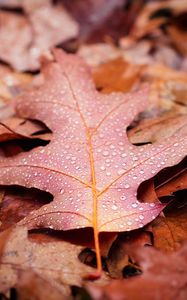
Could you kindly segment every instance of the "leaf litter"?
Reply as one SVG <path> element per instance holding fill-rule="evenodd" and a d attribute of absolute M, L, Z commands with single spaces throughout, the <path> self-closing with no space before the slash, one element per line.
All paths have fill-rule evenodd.
<path fill-rule="evenodd" d="M 104 95 L 104 104 L 109 94 L 111 108 L 116 100 L 115 92 L 128 92 L 137 106 L 137 89 L 144 90 L 142 97 L 142 104 L 137 107 L 129 122 L 120 124 L 120 128 L 128 142 L 138 152 L 142 148 L 154 147 L 172 140 L 175 135 L 178 144 L 180 136 L 186 137 L 186 80 L 185 17 L 186 5 L 185 1 L 164 1 L 144 4 L 144 0 L 129 4 L 116 3 L 114 7 L 111 0 L 109 13 L 104 19 L 99 13 L 101 7 L 105 7 L 104 1 L 98 1 L 88 8 L 87 3 L 76 2 L 73 8 L 72 3 L 65 3 L 65 7 L 80 29 L 75 41 L 67 41 L 59 46 L 71 52 L 77 51 L 91 67 L 91 74 L 87 75 L 88 82 L 83 98 L 89 89 L 90 81 L 89 76 L 93 76 L 96 86 Z M 38 296 L 42 299 L 46 298 L 47 290 L 55 295 L 50 299 L 86 297 L 98 299 L 99 295 L 107 299 L 136 299 L 141 292 L 145 299 L 155 299 L 156 290 L 160 290 L 159 298 L 173 299 L 173 294 L 178 299 L 186 299 L 186 292 L 183 283 L 186 276 L 182 270 L 180 284 L 177 278 L 178 267 L 181 271 L 184 264 L 180 258 L 186 251 L 182 245 L 186 239 L 186 198 L 185 193 L 186 183 L 185 160 L 178 164 L 185 155 L 185 151 L 171 163 L 171 152 L 168 156 L 168 163 L 155 170 L 155 161 L 152 167 L 152 173 L 145 177 L 148 168 L 144 165 L 141 181 L 131 181 L 135 189 L 133 196 L 140 208 L 140 213 L 145 219 L 140 221 L 144 226 L 133 230 L 123 222 L 122 233 L 113 232 L 112 228 L 118 199 L 114 194 L 108 203 L 108 209 L 111 213 L 109 232 L 99 233 L 102 229 L 98 228 L 99 244 L 102 255 L 102 268 L 108 276 L 109 285 L 103 282 L 97 288 L 97 281 L 92 285 L 92 289 L 82 290 L 81 286 L 85 286 L 85 280 L 75 280 L 74 285 L 58 281 L 51 276 L 44 278 L 29 266 L 25 269 L 21 262 L 16 273 L 17 279 L 10 280 L 5 293 L 5 297 L 12 299 L 14 288 L 18 298 L 23 299 Z M 54 75 L 60 64 L 61 71 L 66 60 L 60 61 L 47 53 L 46 41 L 47 37 L 43 30 L 37 38 L 43 43 L 43 56 L 40 60 L 44 75 L 31 73 L 19 73 L 0 63 L 0 88 L 1 104 L 0 117 L 5 131 L 4 123 L 9 125 L 7 139 L 2 130 L 0 137 L 1 155 L 3 164 L 5 159 L 12 162 L 31 155 L 39 150 L 48 149 L 56 138 L 56 132 L 48 125 L 53 123 L 51 111 L 47 121 L 39 117 L 41 107 L 36 107 L 33 112 L 42 123 L 33 123 L 24 102 L 31 101 L 31 95 L 44 90 L 54 101 L 58 100 L 60 87 L 50 93 L 51 82 L 56 89 L 61 75 Z M 1 199 L 1 230 L 5 232 L 6 227 L 12 234 L 12 240 L 22 224 L 35 229 L 36 234 L 29 233 L 30 242 L 39 244 L 44 250 L 47 243 L 65 243 L 66 247 L 73 242 L 81 246 L 84 235 L 84 245 L 94 250 L 92 227 L 93 220 L 90 216 L 90 226 L 78 221 L 85 229 L 60 230 L 48 229 L 47 221 L 54 226 L 54 220 L 46 219 L 46 211 L 43 220 L 37 214 L 38 223 L 31 218 L 45 207 L 50 208 L 67 194 L 59 195 L 60 185 L 55 188 L 50 186 L 50 203 L 43 192 L 32 191 L 31 186 L 36 186 L 43 191 L 48 190 L 49 184 L 44 179 L 42 184 L 29 179 L 29 184 L 23 184 L 24 174 L 19 179 L 20 185 L 29 187 L 24 197 L 20 186 L 11 184 L 16 181 L 15 169 L 10 176 L 11 181 L 2 186 Z M 60 1 L 52 2 L 35 1 L 31 2 L 7 1 L 0 3 L 2 14 L 11 14 L 12 21 L 14 17 L 23 17 L 26 21 L 34 15 L 38 15 L 33 24 L 35 29 L 43 23 L 40 8 L 46 5 L 46 9 L 57 10 L 60 18 L 61 5 Z M 96 267 L 99 255 L 96 248 L 97 260 L 92 250 L 83 250 L 84 256 L 77 251 L 75 259 L 80 264 L 79 260 Z M 150 222 L 142 212 L 142 208 L 148 204 L 165 211 Z M 105 162 L 103 173 L 110 172 L 112 177 L 115 172 L 109 165 L 111 157 L 98 155 L 97 169 L 104 166 L 100 163 Z M 149 263 L 155 264 L 148 274 L 150 290 L 146 288 L 147 283 L 145 267 L 135 252 L 149 257 Z M 19 68 L 25 68 L 24 56 L 19 56 L 11 49 L 14 61 L 19 63 Z M 45 153 L 42 163 L 52 165 L 54 155 Z M 12 110 L 12 97 L 25 91 L 20 97 L 20 106 L 13 100 L 16 112 Z M 169 252 L 175 256 L 172 271 L 165 262 L 170 260 Z M 48 145 L 32 141 L 38 134 L 41 141 L 46 138 L 50 141 Z M 76 91 L 80 90 L 78 75 L 71 85 Z M 83 204 L 77 207 L 81 212 L 91 202 L 88 197 Z M 157 248 L 166 253 L 165 258 L 158 252 L 152 256 L 151 249 Z M 1 241 L 6 248 L 6 241 L 11 248 L 11 243 L 3 234 Z M 92 12 L 99 21 L 97 29 L 91 18 Z M 105 183 L 105 178 L 97 176 L 100 171 L 96 172 L 97 183 Z M 128 201 L 131 194 L 131 187 L 124 189 Z M 143 86 L 144 83 L 150 83 L 147 96 Z M 117 287 L 110 291 L 113 276 Z M 96 273 L 92 267 L 83 276 Z M 34 65 L 28 61 L 26 69 L 32 69 Z M 20 34 L 16 32 L 18 39 L 17 46 L 21 45 Z M 176 145 L 175 151 L 176 157 L 181 149 Z M 88 174 L 86 183 L 92 182 L 88 172 L 82 172 Z M 102 215 L 97 214 L 97 221 L 102 222 Z M 119 27 L 126 22 L 126 30 Z M 92 96 L 96 94 L 92 82 Z M 106 211 L 100 210 L 105 220 Z M 61 263 L 66 267 L 66 257 Z M 125 276 L 125 281 L 115 280 Z M 36 287 L 35 293 L 31 287 L 31 283 Z M 64 93 L 69 96 L 67 85 Z M 113 134 L 108 137 L 106 148 Z M 45 235 L 39 232 L 44 227 Z M 55 235 L 59 236 L 61 240 L 56 241 Z M 72 157 L 80 155 L 74 151 Z M 93 131 L 94 123 L 88 128 Z M 114 196 L 116 203 L 110 203 Z M 81 170 L 86 170 L 82 162 Z M 45 285 L 45 291 L 41 289 L 41 285 Z M 14 118 L 18 118 L 18 123 L 14 122 Z M 109 152 L 115 149 L 103 149 Z M 158 268 L 156 279 L 154 272 Z M 69 69 L 63 73 L 71 73 Z M 95 100 L 93 96 L 91 108 Z M 61 151 L 65 145 L 61 143 Z M 73 198 L 77 192 L 73 190 Z M 80 269 L 85 266 L 81 262 Z M 40 68 L 38 63 L 34 68 Z M 103 233 L 107 238 L 103 240 Z M 176 283 L 171 286 L 170 281 Z M 116 18 L 117 22 L 110 21 Z M 14 265 L 12 260 L 10 268 Z M 44 101 L 48 98 L 45 94 Z M 31 170 L 26 175 L 30 176 Z M 125 213 L 125 218 L 130 217 Z M 11 193 L 7 192 L 11 187 Z M 93 112 L 98 110 L 94 107 Z M 84 151 L 81 156 L 85 157 Z M 16 230 L 17 221 L 19 226 Z"/>

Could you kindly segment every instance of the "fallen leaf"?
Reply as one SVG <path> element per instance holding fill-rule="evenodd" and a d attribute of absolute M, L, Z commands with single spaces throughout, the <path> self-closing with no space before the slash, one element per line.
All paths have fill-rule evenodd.
<path fill-rule="evenodd" d="M 168 29 L 168 31 L 170 35 L 173 42 L 178 49 L 180 53 L 182 53 L 185 57 L 187 54 L 187 35 L 185 31 L 183 32 L 175 27 L 174 26 L 170 26 Z"/>
<path fill-rule="evenodd" d="M 105 43 L 97 43 L 99 44 L 87 45 L 82 44 L 78 50 L 78 55 L 80 55 L 85 61 L 89 66 L 94 67 L 101 65 L 110 61 L 118 58 L 121 56 L 120 51 L 118 48 L 113 45 Z"/>
<path fill-rule="evenodd" d="M 110 23 L 114 24 L 115 20 L 117 24 L 117 29 L 114 35 L 118 35 L 118 32 L 121 31 L 121 35 L 124 29 L 119 22 L 120 12 L 123 18 L 123 12 L 122 8 L 125 4 L 126 0 L 85 0 L 86 1 L 78 0 L 74 0 L 70 1 L 68 0 L 64 0 L 64 4 L 68 10 L 78 22 L 80 26 L 80 35 L 81 39 L 85 40 L 98 41 L 98 36 L 100 41 L 102 40 L 103 36 L 110 35 L 111 31 L 110 30 Z M 113 25 L 112 30 L 115 31 Z M 107 26 L 104 25 L 107 24 Z M 95 34 L 95 40 L 94 36 Z"/>
<path fill-rule="evenodd" d="M 89 73 L 80 59 L 76 56 L 64 54 L 61 50 L 55 50 L 56 62 L 51 62 L 45 67 L 46 83 L 38 89 L 19 97 L 15 102 L 16 108 L 20 117 L 42 120 L 53 133 L 52 141 L 45 147 L 38 147 L 27 153 L 22 153 L 13 158 L 1 159 L 0 166 L 2 171 L 0 175 L 0 183 L 4 185 L 14 184 L 29 187 L 34 187 L 49 192 L 55 196 L 52 203 L 45 205 L 25 218 L 22 222 L 30 228 L 48 227 L 59 230 L 65 230 L 88 227 L 92 227 L 94 231 L 95 244 L 98 267 L 101 271 L 101 260 L 99 250 L 99 241 L 98 236 L 100 231 L 125 231 L 142 227 L 157 216 L 164 206 L 159 203 L 140 203 L 135 196 L 140 183 L 150 178 L 162 169 L 177 163 L 182 159 L 186 151 L 185 146 L 186 140 L 184 130 L 158 144 L 146 145 L 139 147 L 133 146 L 128 140 L 125 130 L 136 115 L 146 107 L 146 93 L 141 91 L 134 94 L 113 93 L 109 95 L 103 95 L 97 92 L 90 77 Z"/>
<path fill-rule="evenodd" d="M 133 264 L 137 261 L 133 258 L 133 252 L 131 256 L 131 250 L 133 250 L 139 247 L 150 245 L 152 244 L 151 239 L 150 233 L 148 231 L 144 231 L 136 230 L 137 231 L 133 231 L 130 233 L 123 233 L 118 236 L 112 245 L 108 254 L 107 261 L 107 266 L 111 277 L 114 278 L 120 278 L 124 277 L 123 270 L 124 272 L 124 268 L 128 266 L 136 268 L 137 267 Z"/>
<path fill-rule="evenodd" d="M 101 299 L 110 300 L 140 300 L 140 294 L 142 299 L 151 300 L 163 299 L 168 300 L 176 299 L 179 300 L 185 300 L 187 291 L 187 243 L 177 252 L 167 255 L 152 248 L 144 248 L 139 251 L 139 262 L 143 270 L 143 274 L 129 279 L 116 280 L 103 287 L 97 287 L 90 284 L 87 285 L 87 289 L 93 300 L 103 300 Z"/>
<path fill-rule="evenodd" d="M 149 106 L 149 112 L 156 110 L 158 111 L 157 115 L 153 115 L 153 117 L 163 114 L 165 112 L 170 112 L 170 117 L 173 111 L 175 115 L 178 114 L 186 114 L 187 112 L 185 105 L 186 101 L 185 97 L 180 97 L 180 95 L 184 95 L 186 93 L 186 89 L 187 77 L 185 72 L 181 71 L 177 71 L 160 64 L 152 65 L 146 67 L 142 75 L 150 83 Z"/>
<path fill-rule="evenodd" d="M 36 6 L 35 9 L 30 9 L 29 1 L 24 1 L 24 6 L 22 7 L 28 11 L 26 15 L 17 14 L 10 12 L 1 11 L 0 14 L 1 31 L 0 42 L 0 58 L 11 65 L 17 70 L 35 70 L 39 68 L 39 56 L 55 45 L 59 44 L 61 42 L 74 37 L 78 34 L 78 25 L 63 7 L 50 4 L 50 1 L 42 1 L 42 3 L 35 1 Z"/>
<path fill-rule="evenodd" d="M 33 272 L 30 270 L 22 270 L 17 272 L 18 274 L 18 280 L 16 286 L 15 285 L 17 297 L 21 300 L 35 299 L 42 300 L 48 299 L 49 300 L 63 300 L 68 299 L 66 298 L 71 299 L 69 288 L 65 286 L 63 286 L 51 279 L 50 280 L 46 280 L 43 276 Z"/>
<path fill-rule="evenodd" d="M 32 211 L 39 208 L 43 205 L 52 201 L 52 196 L 44 192 L 29 189 L 29 190 L 21 188 L 17 186 L 15 187 L 7 187 L 0 190 L 1 199 L 0 204 L 0 231 L 2 231 L 14 225 L 21 220 L 26 216 Z"/>
<path fill-rule="evenodd" d="M 123 92 L 127 92 L 131 90 L 139 80 L 139 77 L 141 73 L 141 69 L 139 66 L 128 64 L 130 63 L 125 62 L 122 58 L 119 58 L 103 64 L 94 70 L 93 75 L 93 76 L 97 89 L 105 93 L 116 92 L 120 91 Z"/>
<path fill-rule="evenodd" d="M 15 287 L 18 283 L 20 271 L 28 271 L 35 272 L 37 276 L 43 278 L 43 280 L 50 281 L 54 284 L 59 285 L 66 288 L 66 293 L 68 289 L 70 295 L 70 288 L 67 286 L 74 285 L 80 286 L 83 282 L 83 277 L 88 273 L 93 273 L 93 269 L 90 267 L 83 264 L 79 261 L 78 256 L 82 249 L 83 248 L 63 241 L 43 243 L 31 242 L 28 238 L 26 229 L 20 226 L 10 229 L 1 233 L 1 240 L 5 241 L 3 246 L 1 247 L 0 260 L 1 264 L 0 273 L 0 292 L 6 293 L 10 287 Z M 102 280 L 104 280 L 104 274 Z"/>
<path fill-rule="evenodd" d="M 156 186 L 156 193 L 158 197 L 162 197 L 166 196 L 171 195 L 178 190 L 187 189 L 187 176 L 186 167 L 185 167 L 172 176 L 170 177 L 160 185 Z"/>
<path fill-rule="evenodd" d="M 134 128 L 130 129 L 128 132 L 128 136 L 130 140 L 133 144 L 150 143 L 150 142 L 155 143 L 153 142 L 164 140 L 162 139 L 168 138 L 174 134 L 177 134 L 178 130 L 187 125 L 187 120 L 186 115 L 172 116 L 171 117 L 167 115 L 158 118 L 154 118 L 142 120 L 139 125 Z"/>
<path fill-rule="evenodd" d="M 1 121 L 0 124 L 0 142 L 18 138 L 35 138 L 39 136 L 35 133 L 45 130 L 45 126 L 44 128 L 41 124 L 32 122 L 31 121 L 20 118 L 14 117 L 10 117 L 12 118 L 7 119 L 2 123 Z"/>
<path fill-rule="evenodd" d="M 24 151 L 28 151 L 33 148 L 38 146 L 45 145 L 49 142 L 51 138 L 51 134 L 49 130 L 41 123 L 36 122 L 15 117 L 11 117 L 0 123 L 0 153 L 1 157 L 5 157 L 12 156 Z"/>
<path fill-rule="evenodd" d="M 177 15 L 184 12 L 187 8 L 187 5 L 185 0 L 181 0 L 179 3 L 177 0 L 171 0 L 169 1 L 158 1 L 150 2 L 146 3 L 146 4 L 143 9 L 138 16 L 138 17 L 133 28 L 133 33 L 132 33 L 136 38 L 140 38 L 150 33 L 150 30 L 153 31 L 153 29 L 157 29 L 160 25 L 167 22 L 173 15 Z"/>
<path fill-rule="evenodd" d="M 184 241 L 187 241 L 187 210 L 186 195 L 182 196 L 182 194 L 177 198 L 165 209 L 163 216 L 156 217 L 158 218 L 152 222 L 152 228 L 154 243 L 154 245 L 156 248 L 166 252 L 170 252 L 174 251 L 179 248 L 180 248 Z"/>

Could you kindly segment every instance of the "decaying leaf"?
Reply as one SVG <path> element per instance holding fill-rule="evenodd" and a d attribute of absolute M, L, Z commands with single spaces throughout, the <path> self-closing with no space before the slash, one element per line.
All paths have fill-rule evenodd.
<path fill-rule="evenodd" d="M 70 292 L 70 288 L 66 285 L 75 285 L 80 286 L 83 281 L 83 277 L 88 273 L 94 272 L 92 268 L 83 264 L 79 261 L 78 256 L 83 247 L 73 245 L 69 243 L 62 241 L 42 243 L 33 242 L 28 240 L 27 231 L 24 227 L 15 227 L 14 229 L 10 229 L 1 233 L 1 239 L 3 244 L 0 248 L 0 291 L 5 293 L 11 287 L 19 285 L 18 281 L 21 271 L 29 271 L 34 272 L 43 279 L 57 285 L 61 285 L 62 289 Z"/>
<path fill-rule="evenodd" d="M 70 294 L 69 287 L 67 286 L 63 286 L 50 278 L 48 280 L 42 276 L 35 273 L 30 270 L 17 270 L 18 277 L 17 284 L 15 285 L 17 297 L 21 300 L 33 299 L 44 300 L 46 299 L 51 300 L 64 300 L 68 298 L 68 299 L 72 299 Z"/>
<path fill-rule="evenodd" d="M 23 7 L 27 13 L 26 15 L 14 14 L 16 13 L 0 11 L 0 18 L 1 29 L 0 42 L 0 58 L 11 65 L 17 70 L 35 70 L 39 68 L 39 59 L 42 54 L 55 45 L 70 38 L 72 38 L 78 34 L 78 25 L 62 6 L 52 6 L 49 1 L 34 1 L 35 6 L 31 1 L 23 1 Z"/>
<path fill-rule="evenodd" d="M 187 172 L 186 160 L 184 159 L 181 164 L 178 165 L 173 172 L 170 173 L 166 176 L 168 177 L 160 176 L 160 180 L 156 183 L 156 193 L 158 197 L 170 196 L 177 191 L 187 189 Z"/>
<path fill-rule="evenodd" d="M 94 300 L 139 300 L 140 298 L 150 300 L 164 299 L 169 300 L 175 299 L 180 300 L 185 300 L 187 291 L 187 243 L 179 251 L 168 255 L 168 256 L 154 249 L 144 248 L 139 251 L 139 262 L 143 269 L 143 274 L 129 279 L 121 280 L 116 280 L 105 286 L 100 288 L 90 284 L 86 287 Z"/>
<path fill-rule="evenodd" d="M 120 278 L 124 277 L 123 271 L 124 272 L 126 267 L 137 267 L 133 264 L 137 261 L 133 258 L 133 253 L 134 249 L 152 244 L 151 240 L 151 236 L 149 232 L 147 231 L 136 230 L 129 233 L 123 233 L 118 235 L 118 236 L 111 247 L 107 258 L 107 266 L 111 277 L 114 278 Z"/>
<path fill-rule="evenodd" d="M 27 187 L 33 187 L 47 191 L 54 195 L 54 200 L 28 216 L 21 222 L 31 228 L 49 227 L 60 230 L 64 230 L 88 227 L 93 227 L 98 264 L 98 268 L 101 268 L 98 237 L 100 231 L 123 231 L 135 229 L 145 225 L 157 216 L 164 206 L 159 203 L 140 203 L 136 197 L 137 189 L 141 182 L 148 179 L 165 167 L 178 163 L 185 156 L 186 148 L 185 128 L 183 128 L 174 135 L 160 143 L 138 147 L 132 145 L 128 140 L 125 130 L 136 115 L 146 107 L 146 92 L 142 91 L 132 94 L 113 93 L 109 95 L 102 95 L 96 91 L 93 83 L 87 70 L 81 60 L 76 56 L 64 54 L 61 50 L 55 50 L 56 62 L 50 62 L 45 68 L 46 82 L 41 88 L 31 91 L 15 100 L 16 109 L 20 117 L 37 119 L 45 123 L 53 132 L 52 140 L 47 146 L 34 149 L 27 153 L 22 153 L 14 157 L 1 160 L 0 165 L 1 170 L 0 183 L 6 185 L 16 184 Z"/>
<path fill-rule="evenodd" d="M 139 82 L 139 77 L 141 74 L 141 67 L 126 62 L 121 58 L 117 58 L 119 59 L 116 59 L 101 65 L 97 68 L 94 70 L 93 77 L 97 88 L 103 92 L 105 93 L 116 92 L 129 92 L 135 86 L 136 82 Z"/>
<path fill-rule="evenodd" d="M 142 121 L 139 125 L 127 132 L 130 140 L 133 144 L 144 143 L 148 143 L 162 140 L 163 139 L 168 138 L 174 134 L 183 127 L 187 126 L 187 119 L 186 115 L 172 116 L 170 117 L 167 115 L 162 117 L 156 118 L 146 119 Z"/>
<path fill-rule="evenodd" d="M 186 196 L 181 193 L 180 197 L 171 203 L 165 210 L 164 215 L 160 216 L 155 220 L 154 220 L 152 224 L 152 229 L 154 241 L 154 245 L 156 248 L 166 252 L 171 252 L 181 247 L 181 244 L 185 241 L 187 241 L 187 209 Z"/>
<path fill-rule="evenodd" d="M 44 193 L 40 191 L 23 189 L 16 186 L 17 187 L 3 188 L 0 191 L 1 198 L 0 205 L 0 231 L 2 231 L 13 226 L 25 217 L 32 211 L 39 208 L 43 205 L 50 202 L 52 200 L 52 196 L 46 193 Z"/>
<path fill-rule="evenodd" d="M 104 43 L 97 43 L 99 44 L 87 45 L 83 45 L 79 47 L 78 54 L 82 57 L 83 57 L 87 64 L 92 67 L 95 67 L 116 59 L 120 57 L 120 50 L 116 47 L 113 45 L 108 44 Z"/>

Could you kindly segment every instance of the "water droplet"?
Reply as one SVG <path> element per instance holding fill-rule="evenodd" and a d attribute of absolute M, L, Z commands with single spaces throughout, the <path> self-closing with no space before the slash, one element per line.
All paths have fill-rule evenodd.
<path fill-rule="evenodd" d="M 130 186 L 129 184 L 125 184 L 124 186 L 127 190 Z"/>
<path fill-rule="evenodd" d="M 108 156 L 109 154 L 109 152 L 107 151 L 103 151 L 102 155 L 103 153 L 103 156 Z"/>
<path fill-rule="evenodd" d="M 144 219 L 144 216 L 143 215 L 139 215 L 139 219 L 142 220 Z"/>
<path fill-rule="evenodd" d="M 135 208 L 139 205 L 136 203 L 132 203 L 131 207 L 132 206 L 134 208 Z"/>
<path fill-rule="evenodd" d="M 111 175 L 111 172 L 106 172 L 106 175 L 109 176 Z"/>
<path fill-rule="evenodd" d="M 117 206 L 116 205 L 112 205 L 111 209 L 112 207 L 112 210 L 117 210 Z"/>
<path fill-rule="evenodd" d="M 103 172 L 105 170 L 105 166 L 101 166 L 100 168 Z"/>
<path fill-rule="evenodd" d="M 133 157 L 132 159 L 133 161 L 137 161 L 139 159 L 137 157 Z"/>
<path fill-rule="evenodd" d="M 119 198 L 122 200 L 126 200 L 126 195 L 125 197 L 124 195 Z"/>
<path fill-rule="evenodd" d="M 120 169 L 117 171 L 118 175 L 122 175 L 124 173 L 124 169 Z"/>

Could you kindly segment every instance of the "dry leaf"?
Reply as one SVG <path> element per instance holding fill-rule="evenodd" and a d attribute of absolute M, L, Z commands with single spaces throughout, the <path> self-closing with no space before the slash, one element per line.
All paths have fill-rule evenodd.
<path fill-rule="evenodd" d="M 184 197 L 180 196 L 178 200 L 176 199 L 169 205 L 165 211 L 164 216 L 161 216 L 156 219 L 152 224 L 152 229 L 154 240 L 154 245 L 156 248 L 166 252 L 170 252 L 175 250 L 179 248 L 184 241 L 187 241 L 187 211 L 186 198 L 184 193 Z"/>
<path fill-rule="evenodd" d="M 88 284 L 87 289 L 94 300 L 139 300 L 140 298 L 148 300 L 155 300 L 159 299 L 170 300 L 174 299 L 181 300 L 185 300 L 187 292 L 187 244 L 185 244 L 178 252 L 168 255 L 162 253 L 154 249 L 146 248 L 148 249 L 143 248 L 139 253 L 140 258 L 139 262 L 143 270 L 143 274 L 129 279 L 121 280 L 116 280 L 101 288 Z"/>
<path fill-rule="evenodd" d="M 97 89 L 105 93 L 116 92 L 120 91 L 123 92 L 127 92 L 131 90 L 139 80 L 139 77 L 141 73 L 141 68 L 138 66 L 130 64 L 126 62 L 121 58 L 119 58 L 103 64 L 94 70 L 93 76 Z"/>
<path fill-rule="evenodd" d="M 178 130 L 179 130 L 187 125 L 187 119 L 186 115 L 172 116 L 171 117 L 167 115 L 159 118 L 144 119 L 146 120 L 141 121 L 139 125 L 134 128 L 133 128 L 128 131 L 128 136 L 130 140 L 133 144 L 150 143 L 150 142 L 155 143 L 153 142 L 164 140 L 162 139 L 168 138 L 174 134 L 177 134 Z"/>
<path fill-rule="evenodd" d="M 10 229 L 1 233 L 1 239 L 3 244 L 1 247 L 1 255 L 0 262 L 1 260 L 0 277 L 0 291 L 5 293 L 9 288 L 20 284 L 18 283 L 20 271 L 28 271 L 35 272 L 40 277 L 47 281 L 56 282 L 56 285 L 66 286 L 69 285 L 75 285 L 80 286 L 83 282 L 83 277 L 87 274 L 93 272 L 92 268 L 83 264 L 79 261 L 78 256 L 82 249 L 82 247 L 73 245 L 63 241 L 43 243 L 32 242 L 28 240 L 26 228 L 20 227 L 15 227 L 14 229 Z M 71 292 L 67 286 L 68 291 Z"/>
<path fill-rule="evenodd" d="M 35 9 L 28 9 L 28 5 L 30 1 L 26 1 L 24 8 L 27 6 L 27 15 L 19 15 L 12 12 L 7 12 L 1 11 L 0 14 L 1 31 L 0 42 L 0 58 L 4 61 L 11 64 L 16 70 L 34 70 L 39 68 L 39 57 L 47 50 L 65 40 L 75 37 L 78 33 L 78 25 L 62 6 L 52 6 L 49 1 L 42 3 L 44 5 L 36 5 Z"/>
<path fill-rule="evenodd" d="M 30 270 L 22 270 L 17 272 L 18 274 L 18 280 L 16 286 L 16 293 L 19 300 L 26 300 L 31 299 L 44 300 L 48 299 L 49 300 L 64 300 L 68 298 L 70 300 L 72 299 L 70 294 L 69 287 L 65 286 L 63 286 L 59 284 L 50 278 L 50 280 L 47 280 L 42 276 L 35 273 Z"/>
<path fill-rule="evenodd" d="M 133 257 L 133 252 L 131 256 L 131 250 L 133 250 L 139 247 L 150 245 L 152 244 L 151 241 L 151 237 L 149 233 L 145 231 L 144 231 L 136 230 L 138 231 L 133 231 L 130 233 L 126 233 L 120 234 L 114 242 L 110 249 L 107 259 L 107 266 L 111 277 L 114 278 L 122 278 L 124 274 L 123 275 L 124 268 L 128 266 L 132 266 L 134 267 L 136 266 L 132 264 L 135 263 L 135 259 Z"/>

